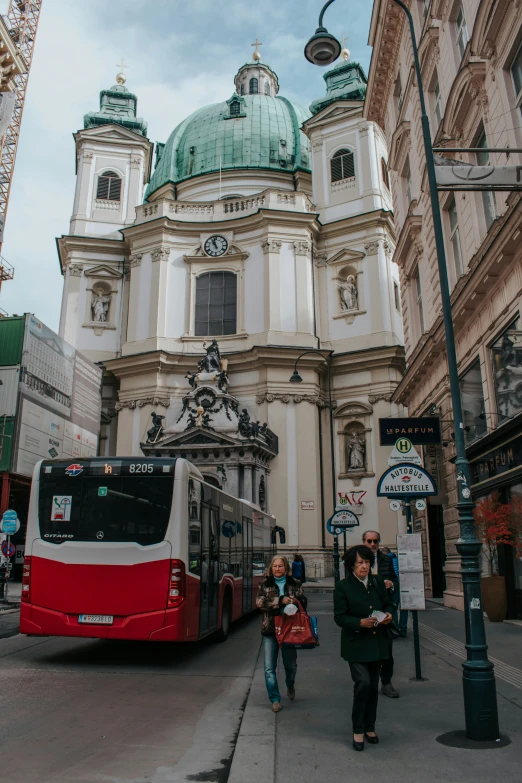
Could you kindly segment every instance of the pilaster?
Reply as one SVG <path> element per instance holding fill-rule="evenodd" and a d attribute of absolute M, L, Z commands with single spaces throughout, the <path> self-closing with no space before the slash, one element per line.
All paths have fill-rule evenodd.
<path fill-rule="evenodd" d="M 280 252 L 283 241 L 276 239 L 269 239 L 263 243 L 262 247 L 266 257 L 265 270 L 265 328 L 267 332 L 281 332 L 281 326 L 280 276 Z"/>
<path fill-rule="evenodd" d="M 151 277 L 151 292 L 149 322 L 149 337 L 155 338 L 160 337 L 166 337 L 167 276 L 168 274 L 168 262 L 171 248 L 163 245 L 151 251 L 152 268 Z"/>
<path fill-rule="evenodd" d="M 136 341 L 137 335 L 137 321 L 139 298 L 139 288 L 140 284 L 142 253 L 135 253 L 130 256 L 129 262 L 130 272 L 129 311 L 127 325 L 127 342 L 131 342 Z"/>

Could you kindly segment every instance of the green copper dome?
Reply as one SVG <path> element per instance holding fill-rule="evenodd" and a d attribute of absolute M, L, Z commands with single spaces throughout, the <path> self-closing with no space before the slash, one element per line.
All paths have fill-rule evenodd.
<path fill-rule="evenodd" d="M 145 199 L 168 182 L 175 183 L 205 174 L 221 170 L 246 169 L 265 169 L 292 172 L 298 169 L 310 170 L 309 141 L 299 128 L 310 115 L 306 109 L 280 96 L 269 94 L 251 94 L 239 95 L 235 92 L 229 100 L 199 109 L 185 120 L 174 130 L 163 148 L 159 145 L 156 168 L 146 191 Z M 240 69 L 240 74 L 248 67 L 248 76 L 258 67 L 264 68 L 267 74 L 270 69 L 263 65 L 250 64 Z M 273 80 L 271 92 L 275 92 Z"/>

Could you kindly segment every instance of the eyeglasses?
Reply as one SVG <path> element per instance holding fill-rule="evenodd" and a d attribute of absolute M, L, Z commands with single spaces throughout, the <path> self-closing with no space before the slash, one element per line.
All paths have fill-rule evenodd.
<path fill-rule="evenodd" d="M 368 539 L 367 537 L 366 542 L 366 543 L 373 544 L 377 544 L 379 543 L 379 539 Z"/>

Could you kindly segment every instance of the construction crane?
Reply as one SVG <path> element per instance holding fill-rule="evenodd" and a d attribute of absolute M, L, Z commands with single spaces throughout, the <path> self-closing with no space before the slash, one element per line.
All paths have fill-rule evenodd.
<path fill-rule="evenodd" d="M 5 103 L 0 103 L 0 114 L 3 109 L 9 113 L 9 123 L 5 132 L 0 141 L 0 253 L 3 240 L 3 234 L 21 125 L 22 116 L 38 23 L 43 0 L 10 0 L 7 14 L 0 17 L 0 92 Z M 14 275 L 14 268 L 0 255 L 0 288 L 3 281 L 12 279 Z"/>

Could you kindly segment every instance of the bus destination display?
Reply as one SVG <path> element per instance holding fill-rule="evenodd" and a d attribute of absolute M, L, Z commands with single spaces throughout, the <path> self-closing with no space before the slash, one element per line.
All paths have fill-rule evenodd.
<path fill-rule="evenodd" d="M 41 477 L 50 476 L 56 477 L 61 476 L 74 479 L 79 476 L 101 477 L 118 476 L 139 476 L 143 475 L 154 476 L 173 476 L 174 472 L 175 460 L 147 459 L 137 459 L 107 460 L 84 460 L 70 463 L 53 461 L 43 463 L 41 469 Z"/>

